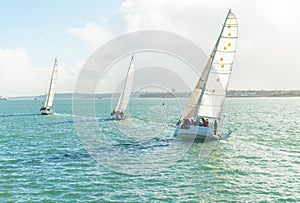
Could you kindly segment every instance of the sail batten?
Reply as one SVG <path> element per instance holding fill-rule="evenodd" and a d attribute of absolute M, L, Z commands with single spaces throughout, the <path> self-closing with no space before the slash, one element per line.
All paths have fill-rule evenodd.
<path fill-rule="evenodd" d="M 223 72 L 218 72 L 219 75 L 230 75 L 232 73 L 227 71 L 221 71 Z M 210 72 L 216 73 L 217 73 L 217 72 L 213 70 Z"/>
<path fill-rule="evenodd" d="M 231 53 L 235 53 L 235 51 L 227 51 L 221 50 L 217 50 L 218 52 Z"/>
<path fill-rule="evenodd" d="M 239 37 L 230 37 L 222 36 L 222 38 L 227 39 L 237 39 Z"/>

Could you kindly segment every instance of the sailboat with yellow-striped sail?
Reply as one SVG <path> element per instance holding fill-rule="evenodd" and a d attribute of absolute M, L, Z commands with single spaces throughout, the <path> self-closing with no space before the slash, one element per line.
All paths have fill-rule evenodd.
<path fill-rule="evenodd" d="M 177 124 L 174 134 L 174 136 L 183 136 L 194 137 L 199 140 L 211 139 L 216 140 L 228 138 L 231 132 L 226 133 L 226 134 L 219 132 L 218 126 L 223 116 L 223 108 L 230 76 L 231 75 L 233 63 L 235 55 L 238 35 L 238 28 L 237 19 L 231 10 L 229 10 L 222 28 L 221 32 L 205 67 L 181 116 Z"/>

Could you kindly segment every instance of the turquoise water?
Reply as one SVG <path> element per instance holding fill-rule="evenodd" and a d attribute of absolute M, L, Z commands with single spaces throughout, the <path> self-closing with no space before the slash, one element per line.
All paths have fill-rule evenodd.
<path fill-rule="evenodd" d="M 155 170 L 151 173 L 144 173 L 131 174 L 115 171 L 94 160 L 86 150 L 77 134 L 72 115 L 72 100 L 56 100 L 54 105 L 58 113 L 53 116 L 41 116 L 38 111 L 41 105 L 41 101 L 28 100 L 16 100 L 0 101 L 0 202 L 126 202 L 263 202 L 300 202 L 300 98 L 265 98 L 239 99 L 231 98 L 226 100 L 226 118 L 223 128 L 233 130 L 233 135 L 228 142 L 224 141 L 213 144 L 194 144 L 177 160 L 168 166 L 164 166 L 161 170 Z M 108 119 L 111 109 L 111 101 L 107 99 L 96 100 L 96 112 L 98 125 L 111 144 L 124 153 L 143 154 L 167 149 L 174 141 L 172 137 L 173 125 L 177 120 L 180 113 L 177 107 L 178 103 L 175 99 L 138 99 L 130 104 L 131 121 L 116 123 Z M 208 146 L 212 149 L 209 153 L 203 155 L 203 149 Z M 145 136 L 136 138 L 136 134 L 140 134 L 141 125 Z M 154 133 L 146 133 L 152 129 Z"/>

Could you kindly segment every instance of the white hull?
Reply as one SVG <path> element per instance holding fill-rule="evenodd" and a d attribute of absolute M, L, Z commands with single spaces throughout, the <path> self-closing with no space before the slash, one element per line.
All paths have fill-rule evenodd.
<path fill-rule="evenodd" d="M 115 120 L 123 120 L 127 117 L 125 116 L 123 116 L 123 117 L 119 114 L 116 113 L 112 115 L 112 119 Z"/>
<path fill-rule="evenodd" d="M 40 110 L 41 114 L 44 115 L 52 115 L 54 112 L 51 110 Z"/>
<path fill-rule="evenodd" d="M 112 115 L 112 119 L 117 120 L 121 120 L 122 119 L 120 114 L 115 113 L 115 114 Z"/>
<path fill-rule="evenodd" d="M 181 126 L 177 126 L 175 130 L 174 135 L 175 137 L 180 136 L 180 137 L 193 138 L 196 140 L 200 140 L 204 141 L 205 139 L 210 140 L 219 140 L 223 138 L 217 135 L 214 135 L 214 131 L 212 128 L 201 126 L 190 125 L 188 128 L 181 128 Z"/>

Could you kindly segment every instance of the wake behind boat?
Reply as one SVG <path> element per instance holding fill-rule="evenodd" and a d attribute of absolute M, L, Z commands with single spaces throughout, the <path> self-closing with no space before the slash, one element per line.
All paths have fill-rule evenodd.
<path fill-rule="evenodd" d="M 55 112 L 51 109 L 54 99 L 54 92 L 57 80 L 58 70 L 58 65 L 56 57 L 55 60 L 51 77 L 48 91 L 47 96 L 45 102 L 45 104 L 41 107 L 40 111 L 42 115 L 50 115 L 54 113 Z"/>
<path fill-rule="evenodd" d="M 134 74 L 134 68 L 135 64 L 134 61 L 134 57 L 132 56 L 129 67 L 127 73 L 125 82 L 123 90 L 118 101 L 118 103 L 115 110 L 111 113 L 112 118 L 116 120 L 118 120 L 125 119 L 126 117 L 125 112 L 126 112 L 130 96 L 133 84 Z"/>
<path fill-rule="evenodd" d="M 230 75 L 232 71 L 232 67 L 235 54 L 238 34 L 237 17 L 229 10 L 220 34 L 206 66 L 203 71 L 185 109 L 184 110 L 177 124 L 174 134 L 174 136 L 184 136 L 203 141 L 207 139 L 215 140 L 226 139 L 231 135 L 231 130 L 226 134 L 219 132 L 218 126 L 222 118 L 222 113 L 227 89 Z"/>

